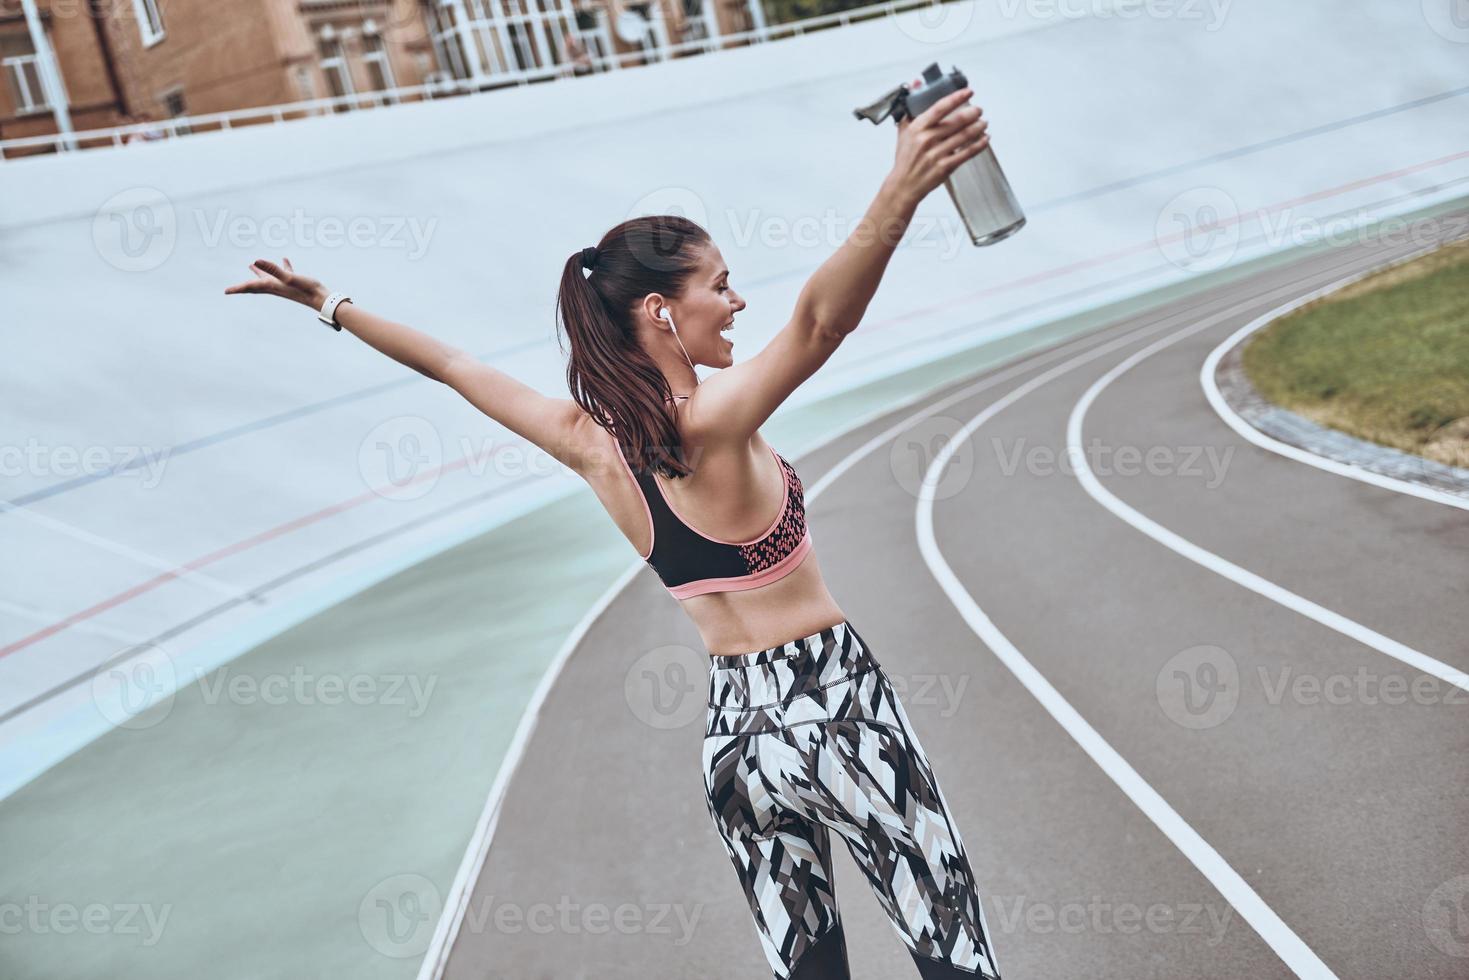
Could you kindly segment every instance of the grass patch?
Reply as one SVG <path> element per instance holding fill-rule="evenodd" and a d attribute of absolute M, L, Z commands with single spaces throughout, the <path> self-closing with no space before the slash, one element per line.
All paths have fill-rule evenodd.
<path fill-rule="evenodd" d="M 1267 400 L 1353 436 L 1455 466 L 1469 467 L 1469 240 L 1445 246 L 1415 260 L 1371 276 L 1302 307 L 1258 332 L 1242 350 L 1243 366 L 1253 384 Z"/>

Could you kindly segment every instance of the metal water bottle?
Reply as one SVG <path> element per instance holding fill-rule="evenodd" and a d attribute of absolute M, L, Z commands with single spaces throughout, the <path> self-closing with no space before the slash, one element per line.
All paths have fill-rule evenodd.
<path fill-rule="evenodd" d="M 992 245 L 1012 235 L 1027 222 L 991 147 L 987 146 L 984 150 L 956 168 L 944 182 L 975 246 Z M 956 67 L 945 77 L 936 62 L 924 69 L 922 77 L 892 90 L 867 107 L 855 109 L 853 114 L 860 119 L 866 118 L 876 125 L 891 114 L 895 123 L 906 117 L 916 117 L 944 96 L 967 86 L 966 78 Z"/>

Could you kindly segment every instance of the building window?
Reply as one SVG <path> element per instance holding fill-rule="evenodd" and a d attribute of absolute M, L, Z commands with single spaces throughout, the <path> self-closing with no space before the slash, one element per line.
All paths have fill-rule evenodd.
<path fill-rule="evenodd" d="M 164 39 L 165 33 L 160 9 L 158 5 L 158 0 L 132 0 L 144 45 L 150 47 Z"/>
<path fill-rule="evenodd" d="M 712 10 L 706 10 L 704 0 L 681 0 L 681 8 L 684 15 L 684 34 L 680 41 L 687 42 L 710 40 L 713 35 L 717 33 L 717 24 L 711 23 Z"/>
<path fill-rule="evenodd" d="M 37 57 L 27 37 L 20 35 L 0 36 L 0 67 L 5 77 L 17 115 L 47 112 L 50 108 L 42 82 Z"/>
<path fill-rule="evenodd" d="M 171 119 L 178 119 L 187 115 L 187 110 L 182 87 L 175 87 L 160 94 L 158 100 L 162 107 L 165 117 Z M 177 135 L 187 135 L 190 131 L 188 126 L 180 123 L 169 127 L 170 131 Z"/>
<path fill-rule="evenodd" d="M 515 59 L 517 71 L 527 71 L 538 67 L 538 62 L 532 41 L 524 23 L 511 22 L 506 25 L 512 40 L 512 50 Z"/>
<path fill-rule="evenodd" d="M 456 79 L 466 79 L 470 74 L 459 37 L 454 28 L 453 16 L 432 0 L 422 0 L 420 9 L 429 27 L 429 34 L 438 68 L 433 76 Z"/>
<path fill-rule="evenodd" d="M 574 68 L 575 74 L 585 74 L 589 71 L 605 71 L 617 66 L 613 60 L 615 52 L 612 46 L 604 8 L 583 7 L 575 11 L 576 37 L 583 56 L 579 58 L 574 55 L 572 60 L 577 63 Z"/>
<path fill-rule="evenodd" d="M 364 65 L 370 89 L 377 91 L 384 91 L 395 87 L 393 75 L 382 38 L 377 33 L 366 33 L 366 27 L 362 37 Z"/>
<path fill-rule="evenodd" d="M 320 66 L 327 82 L 330 95 L 336 97 L 351 96 L 355 91 L 341 41 L 334 30 L 329 25 L 323 29 L 318 41 L 318 48 L 321 59 Z M 334 106 L 335 111 L 347 111 L 351 106 L 345 102 Z"/>

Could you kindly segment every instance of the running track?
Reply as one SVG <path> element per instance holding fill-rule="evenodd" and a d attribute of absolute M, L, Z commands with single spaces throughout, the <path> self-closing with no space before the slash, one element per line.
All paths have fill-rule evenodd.
<path fill-rule="evenodd" d="M 833 594 L 902 690 L 970 853 L 1005 978 L 1466 977 L 1469 940 L 1452 914 L 1469 892 L 1469 730 L 1466 707 L 1469 512 L 1307 466 L 1246 443 L 1209 407 L 1198 377 L 1208 353 L 1243 324 L 1310 291 L 1406 253 L 1410 247 L 1362 244 L 1329 250 L 1122 322 L 951 386 L 852 430 L 799 459 L 819 561 Z M 471 849 L 464 916 L 438 964 L 447 978 L 755 978 L 767 975 L 746 904 L 706 814 L 699 764 L 704 676 L 698 635 L 647 569 L 624 578 L 556 674 L 492 815 L 490 845 L 481 867 Z M 837 847 L 835 876 L 857 979 L 910 977 L 913 967 L 847 854 Z M 1091 477 L 1064 462 L 1068 436 L 1084 448 Z M 1121 446 L 1155 464 L 1121 473 Z"/>

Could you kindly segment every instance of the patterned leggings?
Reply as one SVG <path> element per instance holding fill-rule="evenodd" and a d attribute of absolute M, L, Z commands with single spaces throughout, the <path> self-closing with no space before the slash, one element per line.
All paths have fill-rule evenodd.
<path fill-rule="evenodd" d="M 834 830 L 844 840 L 913 957 L 923 980 L 999 978 L 971 868 L 929 765 L 885 674 L 848 621 L 758 653 L 712 657 L 708 723 L 702 749 L 709 810 L 744 887 L 769 966 L 777 980 L 845 980 L 850 976 L 841 925 L 831 883 L 828 834 Z"/>

